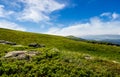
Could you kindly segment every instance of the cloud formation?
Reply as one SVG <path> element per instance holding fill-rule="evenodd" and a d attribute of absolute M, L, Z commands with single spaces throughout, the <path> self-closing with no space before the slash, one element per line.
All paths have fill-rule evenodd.
<path fill-rule="evenodd" d="M 32 21 L 37 22 L 50 20 L 49 15 L 51 12 L 64 8 L 66 6 L 63 4 L 61 4 L 57 2 L 54 0 L 33 0 L 35 1 L 31 0 L 20 0 L 23 1 L 24 4 L 25 2 L 26 6 L 22 12 L 20 14 L 20 18 L 18 19 Z"/>
<path fill-rule="evenodd" d="M 107 13 L 103 13 L 99 16 L 104 17 L 106 17 L 113 20 L 118 19 L 120 19 L 120 14 L 118 14 L 114 12 L 115 13 L 105 12 Z"/>
<path fill-rule="evenodd" d="M 4 20 L 3 20 L 1 21 L 0 22 L 0 28 L 4 28 L 16 30 L 26 31 L 26 29 L 22 27 L 20 27 L 22 26 L 15 23 Z"/>
<path fill-rule="evenodd" d="M 120 17 L 120 14 L 114 13 L 104 13 L 99 16 L 90 18 L 88 21 L 89 22 L 81 23 L 73 24 L 67 27 L 62 28 L 58 28 L 54 27 L 50 28 L 48 32 L 46 33 L 48 34 L 63 35 L 63 36 L 72 35 L 76 36 L 80 37 L 79 36 L 91 35 L 95 35 L 110 34 L 120 34 L 120 19 L 119 21 Z M 101 17 L 106 16 L 110 19 L 106 21 Z"/>
<path fill-rule="evenodd" d="M 5 6 L 4 5 L 0 5 L 0 17 L 4 18 L 8 18 L 9 16 L 10 15 L 14 13 L 13 11 L 8 11 L 4 9 Z"/>
<path fill-rule="evenodd" d="M 13 2 L 12 2 L 8 0 L 3 2 L 7 5 L 6 6 L 2 5 L 0 5 L 0 17 L 4 17 L 2 16 L 6 17 L 6 15 L 8 16 L 12 14 L 12 16 L 16 16 L 13 18 L 16 18 L 16 20 L 25 21 L 35 22 L 48 21 L 50 20 L 50 14 L 55 11 L 62 9 L 65 7 L 65 4 L 58 3 L 57 1 L 53 0 L 33 0 L 35 1 L 31 0 L 17 0 Z M 10 6 L 11 8 L 9 9 L 10 11 L 3 9 L 9 6 Z M 16 9 L 18 9 L 21 11 L 16 11 Z M 25 7 L 20 8 L 22 7 L 20 6 L 24 6 Z M 22 10 L 20 10 L 21 8 Z"/>
<path fill-rule="evenodd" d="M 40 23 L 45 24 L 49 23 L 49 21 L 53 19 L 50 18 L 50 14 L 55 11 L 62 9 L 65 7 L 65 4 L 60 3 L 55 0 L 33 0 L 35 1 L 31 0 L 0 0 L 0 27 L 4 28 L 15 29 L 16 27 L 17 31 L 19 27 L 20 29 L 18 30 L 25 30 L 19 26 L 21 25 L 17 25 L 18 22 L 23 22 L 23 23 L 27 21 L 28 22 L 26 23 L 31 22 L 42 24 Z M 15 20 L 13 21 L 17 21 L 16 22 L 12 22 L 13 18 Z M 6 25 L 5 23 L 6 21 Z M 11 21 L 8 21 L 9 20 Z"/>

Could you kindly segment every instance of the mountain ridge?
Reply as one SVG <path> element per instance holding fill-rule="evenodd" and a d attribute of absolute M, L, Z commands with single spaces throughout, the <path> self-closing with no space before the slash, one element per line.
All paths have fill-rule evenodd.
<path fill-rule="evenodd" d="M 85 36 L 81 38 L 88 40 L 93 40 L 98 41 L 111 43 L 115 44 L 119 44 L 120 46 L 120 35 L 95 35 L 91 36 Z"/>

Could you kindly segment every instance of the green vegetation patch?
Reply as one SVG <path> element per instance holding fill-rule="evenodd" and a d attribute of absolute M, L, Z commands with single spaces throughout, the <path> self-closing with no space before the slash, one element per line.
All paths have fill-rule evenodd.
<path fill-rule="evenodd" d="M 4 40 L 12 42 L 14 42 L 19 46 L 8 45 L 4 44 L 0 44 L 0 76 L 5 77 L 36 77 L 34 76 L 39 77 L 119 77 L 120 75 L 120 54 L 120 47 L 118 46 L 111 46 L 107 45 L 99 44 L 88 43 L 84 41 L 79 41 L 71 40 L 68 38 L 57 36 L 42 34 L 31 33 L 18 31 L 2 29 L 0 29 L 0 40 Z M 39 55 L 33 56 L 33 57 L 29 59 L 25 59 L 21 60 L 10 58 L 4 58 L 5 54 L 13 51 L 36 51 L 40 53 Z M 45 47 L 43 48 L 36 48 L 27 46 L 31 43 L 45 44 Z"/>

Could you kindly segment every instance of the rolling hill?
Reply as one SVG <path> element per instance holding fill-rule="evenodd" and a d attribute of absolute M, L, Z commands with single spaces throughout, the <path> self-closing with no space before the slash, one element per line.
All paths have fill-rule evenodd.
<path fill-rule="evenodd" d="M 72 40 L 72 39 L 60 36 L 58 36 L 43 34 L 34 33 L 18 31 L 13 30 L 5 29 L 0 28 L 0 40 L 4 40 L 14 42 L 19 45 L 23 45 L 19 47 L 15 47 L 10 45 L 2 44 L 0 44 L 0 76 L 7 77 L 14 77 L 12 76 L 19 77 L 74 77 L 92 77 L 96 76 L 99 77 L 103 76 L 106 77 L 110 76 L 111 77 L 115 77 L 120 76 L 120 51 L 120 47 L 118 46 L 112 46 L 101 44 L 95 44 L 86 42 L 82 40 L 80 41 Z M 35 51 L 40 52 L 40 54 L 33 57 L 28 60 L 21 60 L 10 58 L 4 58 L 4 56 L 7 52 L 11 52 L 12 51 Z M 46 46 L 43 48 L 35 48 L 27 46 L 31 43 L 45 44 L 44 45 Z"/>

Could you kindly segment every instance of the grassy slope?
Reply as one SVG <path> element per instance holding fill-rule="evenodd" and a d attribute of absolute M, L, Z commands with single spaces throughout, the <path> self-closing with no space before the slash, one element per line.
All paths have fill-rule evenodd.
<path fill-rule="evenodd" d="M 58 75 L 58 76 L 62 75 L 67 76 L 71 75 L 72 76 L 76 75 L 81 76 L 86 76 L 95 75 L 100 76 L 104 75 L 108 76 L 110 75 L 117 76 L 117 74 L 120 75 L 119 70 L 120 72 L 120 64 L 113 63 L 112 61 L 114 60 L 120 62 L 120 47 L 103 45 L 97 44 L 93 44 L 80 41 L 80 42 L 68 39 L 68 38 L 63 37 L 59 36 L 55 36 L 42 34 L 31 33 L 16 31 L 4 29 L 0 29 L 0 38 L 1 40 L 5 40 L 15 42 L 18 44 L 27 45 L 34 42 L 38 43 L 42 44 L 41 43 L 46 45 L 46 49 L 37 49 L 35 50 L 41 51 L 45 51 L 43 54 L 34 58 L 30 61 L 29 62 L 23 61 L 17 61 L 19 62 L 13 61 L 11 61 L 0 59 L 0 65 L 2 65 L 2 67 L 7 68 L 7 67 L 11 68 L 15 70 L 19 70 L 23 71 L 24 70 L 26 73 L 18 71 L 17 73 L 23 74 L 23 75 L 27 73 L 28 76 L 28 71 L 23 69 L 26 69 L 28 67 L 32 68 L 30 72 L 34 75 L 35 73 L 35 75 L 39 74 L 44 76 L 43 74 L 49 75 L 50 73 L 50 76 L 54 76 Z M 14 48 L 8 45 L 0 45 L 0 53 L 1 51 L 0 57 L 4 55 L 7 52 L 13 50 L 18 50 L 21 48 Z M 84 55 L 86 55 L 87 54 L 92 55 L 93 59 L 89 61 L 84 59 Z M 48 50 L 52 48 L 57 48 L 60 50 L 59 54 L 56 52 L 50 53 L 52 52 L 48 51 Z M 21 63 L 23 62 L 24 66 L 24 68 L 20 67 L 21 68 L 13 68 L 13 66 L 17 66 L 20 62 Z M 29 50 L 31 50 L 27 47 L 23 47 L 22 50 L 26 49 Z M 44 71 L 46 70 L 48 69 L 48 67 L 50 71 L 48 72 Z M 9 73 L 8 69 L 3 70 L 7 72 Z M 41 68 L 39 67 L 43 67 L 43 68 L 39 70 L 36 68 Z M 16 65 L 10 66 L 13 63 Z M 36 73 L 37 70 L 40 73 Z M 0 72 L 1 70 L 3 68 L 0 68 Z M 46 53 L 47 51 L 49 52 L 47 53 Z M 38 63 L 39 61 L 40 63 L 40 64 Z M 57 71 L 57 72 L 55 71 L 56 69 Z M 65 73 L 62 72 L 65 71 Z M 51 56 L 52 54 L 52 58 Z M 12 73 L 14 73 L 13 71 Z M 30 64 L 32 65 L 29 65 Z M 103 70 L 104 69 L 106 70 Z M 46 73 L 43 73 L 44 72 Z"/>
<path fill-rule="evenodd" d="M 35 43 L 33 42 L 37 43 L 44 44 L 48 47 L 55 47 L 61 50 L 76 51 L 86 53 L 88 53 L 98 57 L 98 56 L 103 57 L 110 59 L 111 59 L 115 60 L 120 61 L 120 47 L 113 46 L 109 46 L 105 45 L 95 44 L 83 42 L 82 41 L 80 42 L 68 39 L 68 38 L 63 37 L 59 36 L 55 36 L 43 34 L 39 34 L 31 33 L 16 31 L 3 29 L 0 29 L 0 39 L 2 40 L 6 40 L 10 41 L 15 42 L 18 44 L 27 45 L 30 43 Z"/>

